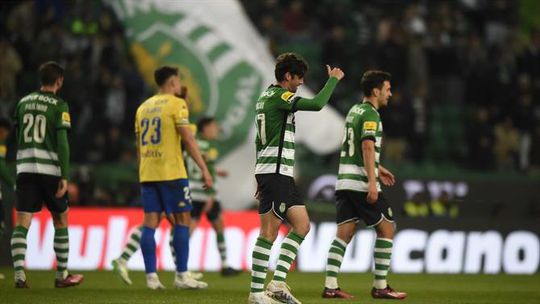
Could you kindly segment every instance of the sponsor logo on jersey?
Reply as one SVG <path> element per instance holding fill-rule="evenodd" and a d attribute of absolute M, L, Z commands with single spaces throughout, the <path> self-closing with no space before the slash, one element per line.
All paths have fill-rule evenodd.
<path fill-rule="evenodd" d="M 290 92 L 286 91 L 288 92 L 284 92 L 281 96 L 281 98 L 285 101 L 290 101 L 290 100 L 294 95 L 294 93 Z"/>
<path fill-rule="evenodd" d="M 62 115 L 62 121 L 65 123 L 70 123 L 71 121 L 70 114 L 67 112 L 63 112 Z"/>
<path fill-rule="evenodd" d="M 377 122 L 369 121 L 365 121 L 363 125 L 363 129 L 366 131 L 376 131 L 377 129 Z"/>

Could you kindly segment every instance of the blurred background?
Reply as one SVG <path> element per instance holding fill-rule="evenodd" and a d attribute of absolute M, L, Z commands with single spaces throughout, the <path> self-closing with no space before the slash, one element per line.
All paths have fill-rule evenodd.
<path fill-rule="evenodd" d="M 347 75 L 331 97 L 329 111 L 307 117 L 307 128 L 299 128 L 300 145 L 296 154 L 298 167 L 296 178 L 315 223 L 331 222 L 334 217 L 333 189 L 338 165 L 342 120 L 351 105 L 362 100 L 360 78 L 366 69 L 381 69 L 392 73 L 393 96 L 388 107 L 381 112 L 384 128 L 383 164 L 397 175 L 398 185 L 384 190 L 391 202 L 401 228 L 418 228 L 429 232 L 444 229 L 475 231 L 497 230 L 503 237 L 514 231 L 531 230 L 538 244 L 540 211 L 540 2 L 535 0 L 377 1 L 329 0 L 195 1 L 155 2 L 26 0 L 0 2 L 0 113 L 9 117 L 20 97 L 38 88 L 36 68 L 44 61 L 56 60 L 66 67 L 64 87 L 58 94 L 69 103 L 73 126 L 70 136 L 72 167 L 70 189 L 71 206 L 127 207 L 140 205 L 133 130 L 134 113 L 139 104 L 155 92 L 151 71 L 160 64 L 179 65 L 188 91 L 192 120 L 208 115 L 216 116 L 223 127 L 221 164 L 233 177 L 218 183 L 224 206 L 232 210 L 245 210 L 255 207 L 253 174 L 254 158 L 253 131 L 254 103 L 259 93 L 273 81 L 272 58 L 283 52 L 292 51 L 303 55 L 310 64 L 305 94 L 316 93 L 326 81 L 324 64 L 341 67 Z M 13 135 L 8 142 L 8 162 L 13 173 L 16 150 Z M 308 126 L 330 126 L 324 138 L 308 141 L 319 134 Z M 10 208 L 13 202 L 10 190 L 5 188 L 4 208 Z M 235 191 L 246 193 L 236 197 Z"/>

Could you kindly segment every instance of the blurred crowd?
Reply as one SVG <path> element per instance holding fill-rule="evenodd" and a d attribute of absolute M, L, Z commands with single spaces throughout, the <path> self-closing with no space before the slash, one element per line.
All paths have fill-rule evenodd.
<path fill-rule="evenodd" d="M 330 103 L 344 114 L 351 105 L 361 99 L 360 81 L 362 73 L 369 68 L 382 69 L 393 73 L 393 97 L 387 110 L 383 112 L 386 146 L 383 153 L 387 160 L 394 163 L 431 161 L 462 165 L 475 170 L 517 170 L 527 172 L 540 169 L 540 29 L 534 29 L 534 22 L 539 22 L 533 13 L 527 15 L 527 5 L 535 7 L 534 1 L 493 0 L 417 1 L 291 0 L 265 0 L 261 2 L 243 0 L 247 13 L 267 41 L 270 49 L 274 54 L 287 50 L 296 50 L 308 58 L 312 68 L 306 83 L 313 88 L 319 88 L 325 81 L 322 66 L 328 64 L 342 67 L 347 75 Z"/>
<path fill-rule="evenodd" d="M 272 54 L 293 50 L 304 55 L 311 65 L 306 84 L 314 90 L 325 82 L 324 64 L 340 66 L 346 71 L 346 77 L 337 89 L 330 103 L 344 115 L 351 105 L 362 98 L 359 85 L 362 72 L 371 68 L 387 70 L 393 74 L 393 94 L 390 107 L 382 112 L 385 129 L 385 146 L 383 156 L 392 164 L 433 162 L 443 163 L 476 170 L 509 170 L 525 172 L 540 172 L 540 32 L 523 6 L 535 1 L 484 0 L 429 1 L 365 0 L 271 0 L 253 1 L 241 0 L 246 12 L 267 42 Z M 54 59 L 66 67 L 66 80 L 59 95 L 68 102 L 74 123 L 70 138 L 74 168 L 72 190 L 74 203 L 131 204 L 138 202 L 136 184 L 130 181 L 136 176 L 132 118 L 139 103 L 151 94 L 133 61 L 122 26 L 110 8 L 101 1 L 23 0 L 0 2 L 0 115 L 11 116 L 15 104 L 21 97 L 38 88 L 36 71 L 40 63 Z M 129 168 L 118 173 L 119 178 L 109 170 L 94 169 L 111 163 Z M 8 145 L 8 159 L 14 160 L 13 137 Z"/>
<path fill-rule="evenodd" d="M 129 54 L 129 50 L 122 27 L 115 17 L 111 9 L 97 1 L 24 0 L 24 1 L 1 1 L 0 7 L 0 115 L 11 116 L 16 102 L 23 96 L 40 88 L 36 72 L 41 63 L 51 60 L 59 61 L 66 68 L 66 77 L 59 96 L 68 102 L 72 119 L 74 123 L 70 132 L 71 158 L 74 163 L 92 165 L 106 163 L 118 163 L 135 166 L 136 158 L 133 136 L 132 118 L 140 102 L 148 94 L 145 84 Z M 70 186 L 75 199 L 108 204 L 125 201 L 125 195 L 120 195 L 117 190 L 104 187 L 96 187 L 93 178 L 93 171 L 85 167 L 72 166 L 76 169 L 73 176 L 76 183 Z M 13 149 L 7 149 L 11 152 L 9 159 L 13 159 Z M 8 146 L 13 147 L 14 137 Z"/>
<path fill-rule="evenodd" d="M 19 98 L 39 88 L 36 71 L 40 64 L 49 60 L 58 61 L 66 67 L 66 75 L 64 86 L 58 94 L 68 102 L 74 123 L 70 140 L 72 144 L 72 158 L 74 162 L 94 163 L 123 161 L 130 162 L 134 156 L 131 141 L 133 127 L 131 118 L 145 93 L 145 84 L 130 58 L 122 27 L 116 20 L 112 11 L 97 1 L 77 1 L 67 5 L 64 1 L 38 0 L 2 2 L 0 21 L 0 109 L 3 115 L 10 116 L 15 105 Z"/>

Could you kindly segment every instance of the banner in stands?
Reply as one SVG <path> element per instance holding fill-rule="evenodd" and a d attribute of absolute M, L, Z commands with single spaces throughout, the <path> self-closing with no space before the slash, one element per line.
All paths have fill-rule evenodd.
<path fill-rule="evenodd" d="M 521 230 L 502 232 L 492 229 L 468 231 L 463 229 L 425 229 L 400 229 L 395 239 L 391 269 L 397 273 L 483 273 L 532 274 L 537 272 L 540 259 L 540 244 L 539 235 L 533 231 Z M 142 211 L 137 209 L 123 209 L 71 208 L 69 229 L 70 237 L 69 267 L 73 269 L 111 269 L 110 261 L 119 256 L 131 230 L 141 224 L 143 216 Z M 229 266 L 248 270 L 251 262 L 251 251 L 259 232 L 259 217 L 255 211 L 247 212 L 225 212 L 227 252 Z M 28 247 L 26 265 L 29 269 L 52 269 L 55 264 L 53 245 L 54 230 L 50 216 L 46 211 L 35 215 L 28 236 Z M 336 224 L 328 222 L 323 222 L 318 224 L 312 224 L 312 229 L 300 249 L 296 266 L 298 270 L 309 272 L 324 272 L 327 251 L 335 234 Z M 217 250 L 215 234 L 209 224 L 203 219 L 200 226 L 194 232 L 191 238 L 189 268 L 193 270 L 215 271 L 220 269 L 220 258 Z M 372 267 L 372 250 L 375 236 L 372 230 L 360 230 L 349 246 L 342 267 L 343 272 L 369 272 Z M 170 230 L 168 223 L 164 222 L 157 231 L 156 236 L 158 264 L 158 269 L 173 270 L 174 266 L 168 244 Z M 128 264 L 131 269 L 144 270 L 141 252 L 137 251 Z M 270 268 L 275 267 L 279 246 L 273 246 Z M 277 242 L 280 243 L 286 232 L 284 227 L 280 232 Z"/>
<path fill-rule="evenodd" d="M 224 134 L 220 141 L 222 151 L 219 166 L 229 171 L 229 177 L 218 182 L 217 188 L 228 208 L 236 210 L 246 209 L 252 204 L 255 188 L 253 175 L 255 163 L 254 130 L 255 103 L 260 93 L 274 82 L 274 68 L 275 60 L 269 50 L 266 40 L 260 35 L 244 12 L 241 3 L 236 0 L 213 1 L 209 0 L 191 1 L 145 0 L 139 1 L 107 0 L 126 29 L 131 51 L 141 73 L 148 84 L 154 84 L 153 71 L 162 64 L 178 66 L 182 75 L 182 81 L 188 88 L 188 103 L 190 107 L 190 119 L 195 122 L 200 116 L 215 116 L 220 123 Z M 329 153 L 337 150 L 342 139 L 343 118 L 328 105 L 321 112 L 298 113 L 296 117 L 296 142 L 303 143 L 314 153 Z M 298 95 L 310 97 L 312 93 L 302 88 Z M 310 68 L 326 70 L 324 66 Z M 234 188 L 236 191 L 220 191 Z"/>

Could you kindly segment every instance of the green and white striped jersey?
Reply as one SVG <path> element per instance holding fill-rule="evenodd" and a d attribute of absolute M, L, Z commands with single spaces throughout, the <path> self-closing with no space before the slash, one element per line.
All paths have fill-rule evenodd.
<path fill-rule="evenodd" d="M 293 177 L 294 173 L 295 133 L 295 127 L 294 114 L 298 98 L 295 98 L 293 93 L 277 85 L 272 85 L 261 94 L 256 104 L 256 125 L 257 129 L 256 144 L 256 163 L 255 174 L 270 174 L 275 173 Z"/>
<path fill-rule="evenodd" d="M 17 174 L 22 173 L 35 173 L 56 176 L 61 176 L 62 174 L 58 158 L 57 130 L 63 128 L 69 129 L 72 126 L 67 103 L 54 94 L 47 92 L 42 92 L 38 91 L 30 94 L 22 98 L 17 104 L 14 116 L 14 120 L 18 128 L 17 135 Z"/>
<path fill-rule="evenodd" d="M 191 158 L 187 163 L 189 181 L 191 192 L 191 197 L 193 201 L 205 201 L 212 197 L 216 196 L 215 188 L 204 189 L 204 183 L 202 177 L 202 172 L 195 162 Z M 204 138 L 197 137 L 197 142 L 201 153 L 206 163 L 208 169 L 214 181 L 216 180 L 216 170 L 215 165 L 219 155 L 219 151 L 214 142 L 203 139 Z"/>
<path fill-rule="evenodd" d="M 382 140 L 382 135 L 383 129 L 379 114 L 373 105 L 367 102 L 360 104 L 355 104 L 349 111 L 346 118 L 344 138 L 341 149 L 338 177 L 336 185 L 336 190 L 349 190 L 363 192 L 368 192 L 368 183 L 367 173 L 364 167 L 364 163 L 362 151 L 362 141 L 371 139 L 375 141 L 375 174 L 377 178 L 377 188 L 380 193 L 381 187 L 379 181 L 379 172 L 378 168 L 379 164 Z"/>

